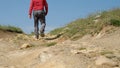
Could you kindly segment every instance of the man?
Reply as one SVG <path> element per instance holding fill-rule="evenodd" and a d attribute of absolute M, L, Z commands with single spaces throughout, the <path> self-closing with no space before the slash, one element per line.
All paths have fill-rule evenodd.
<path fill-rule="evenodd" d="M 46 36 L 44 34 L 46 24 L 45 19 L 46 14 L 47 16 L 48 10 L 48 5 L 46 0 L 31 0 L 29 11 L 29 17 L 31 20 L 32 14 L 33 11 L 34 25 L 34 31 L 36 39 L 39 39 L 39 20 L 41 22 L 41 26 L 40 33 L 41 37 L 42 37 Z"/>

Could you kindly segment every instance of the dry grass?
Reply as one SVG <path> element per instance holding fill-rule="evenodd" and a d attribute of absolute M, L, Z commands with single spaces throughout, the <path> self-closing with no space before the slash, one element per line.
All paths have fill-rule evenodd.
<path fill-rule="evenodd" d="M 19 33 L 23 33 L 23 31 L 18 27 L 7 25 L 9 26 L 1 25 L 0 26 L 0 30 L 11 32 Z"/>
<path fill-rule="evenodd" d="M 102 29 L 102 28 L 108 25 L 119 26 L 120 24 L 120 10 L 118 7 L 117 9 L 113 9 L 108 11 L 104 11 L 99 13 L 96 13 L 92 14 L 85 18 L 76 20 L 70 23 L 64 27 L 59 28 L 54 30 L 50 32 L 50 34 L 54 34 L 54 35 L 58 34 L 62 32 L 64 33 L 63 36 L 64 38 L 68 38 L 72 40 L 76 40 L 82 37 L 87 34 L 93 34 L 91 35 L 98 34 Z M 97 14 L 98 15 L 100 15 L 100 17 L 96 19 Z M 97 23 L 93 21 L 95 20 L 99 20 Z"/>

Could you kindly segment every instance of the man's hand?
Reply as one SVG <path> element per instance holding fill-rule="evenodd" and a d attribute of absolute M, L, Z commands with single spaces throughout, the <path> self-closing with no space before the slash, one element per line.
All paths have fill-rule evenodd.
<path fill-rule="evenodd" d="M 32 17 L 30 14 L 29 16 L 30 20 Z"/>

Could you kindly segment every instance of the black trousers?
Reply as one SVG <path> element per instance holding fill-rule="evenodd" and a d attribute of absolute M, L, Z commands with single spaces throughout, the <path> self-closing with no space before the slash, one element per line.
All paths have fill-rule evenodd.
<path fill-rule="evenodd" d="M 44 33 L 46 24 L 45 17 L 45 12 L 42 10 L 35 10 L 34 12 L 33 10 L 34 22 L 34 32 L 37 38 L 38 36 L 39 38 L 39 23 L 40 21 L 41 25 L 40 33 Z"/>

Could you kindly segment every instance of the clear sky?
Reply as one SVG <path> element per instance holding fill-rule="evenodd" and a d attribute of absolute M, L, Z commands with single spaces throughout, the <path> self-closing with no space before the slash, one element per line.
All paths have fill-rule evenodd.
<path fill-rule="evenodd" d="M 49 11 L 47 16 L 46 17 L 46 24 L 47 22 L 46 28 L 46 32 L 47 32 L 53 29 L 66 25 L 66 24 L 79 18 L 82 18 L 90 14 L 91 13 L 102 11 L 118 7 L 120 8 L 120 0 L 47 0 L 49 7 Z M 0 24 L 5 25 L 11 25 L 16 26 L 22 28 L 22 29 L 25 33 L 29 33 L 33 31 L 34 30 L 33 23 L 33 19 L 30 20 L 28 16 L 28 12 L 29 8 L 30 0 L 1 0 L 0 5 Z"/>

